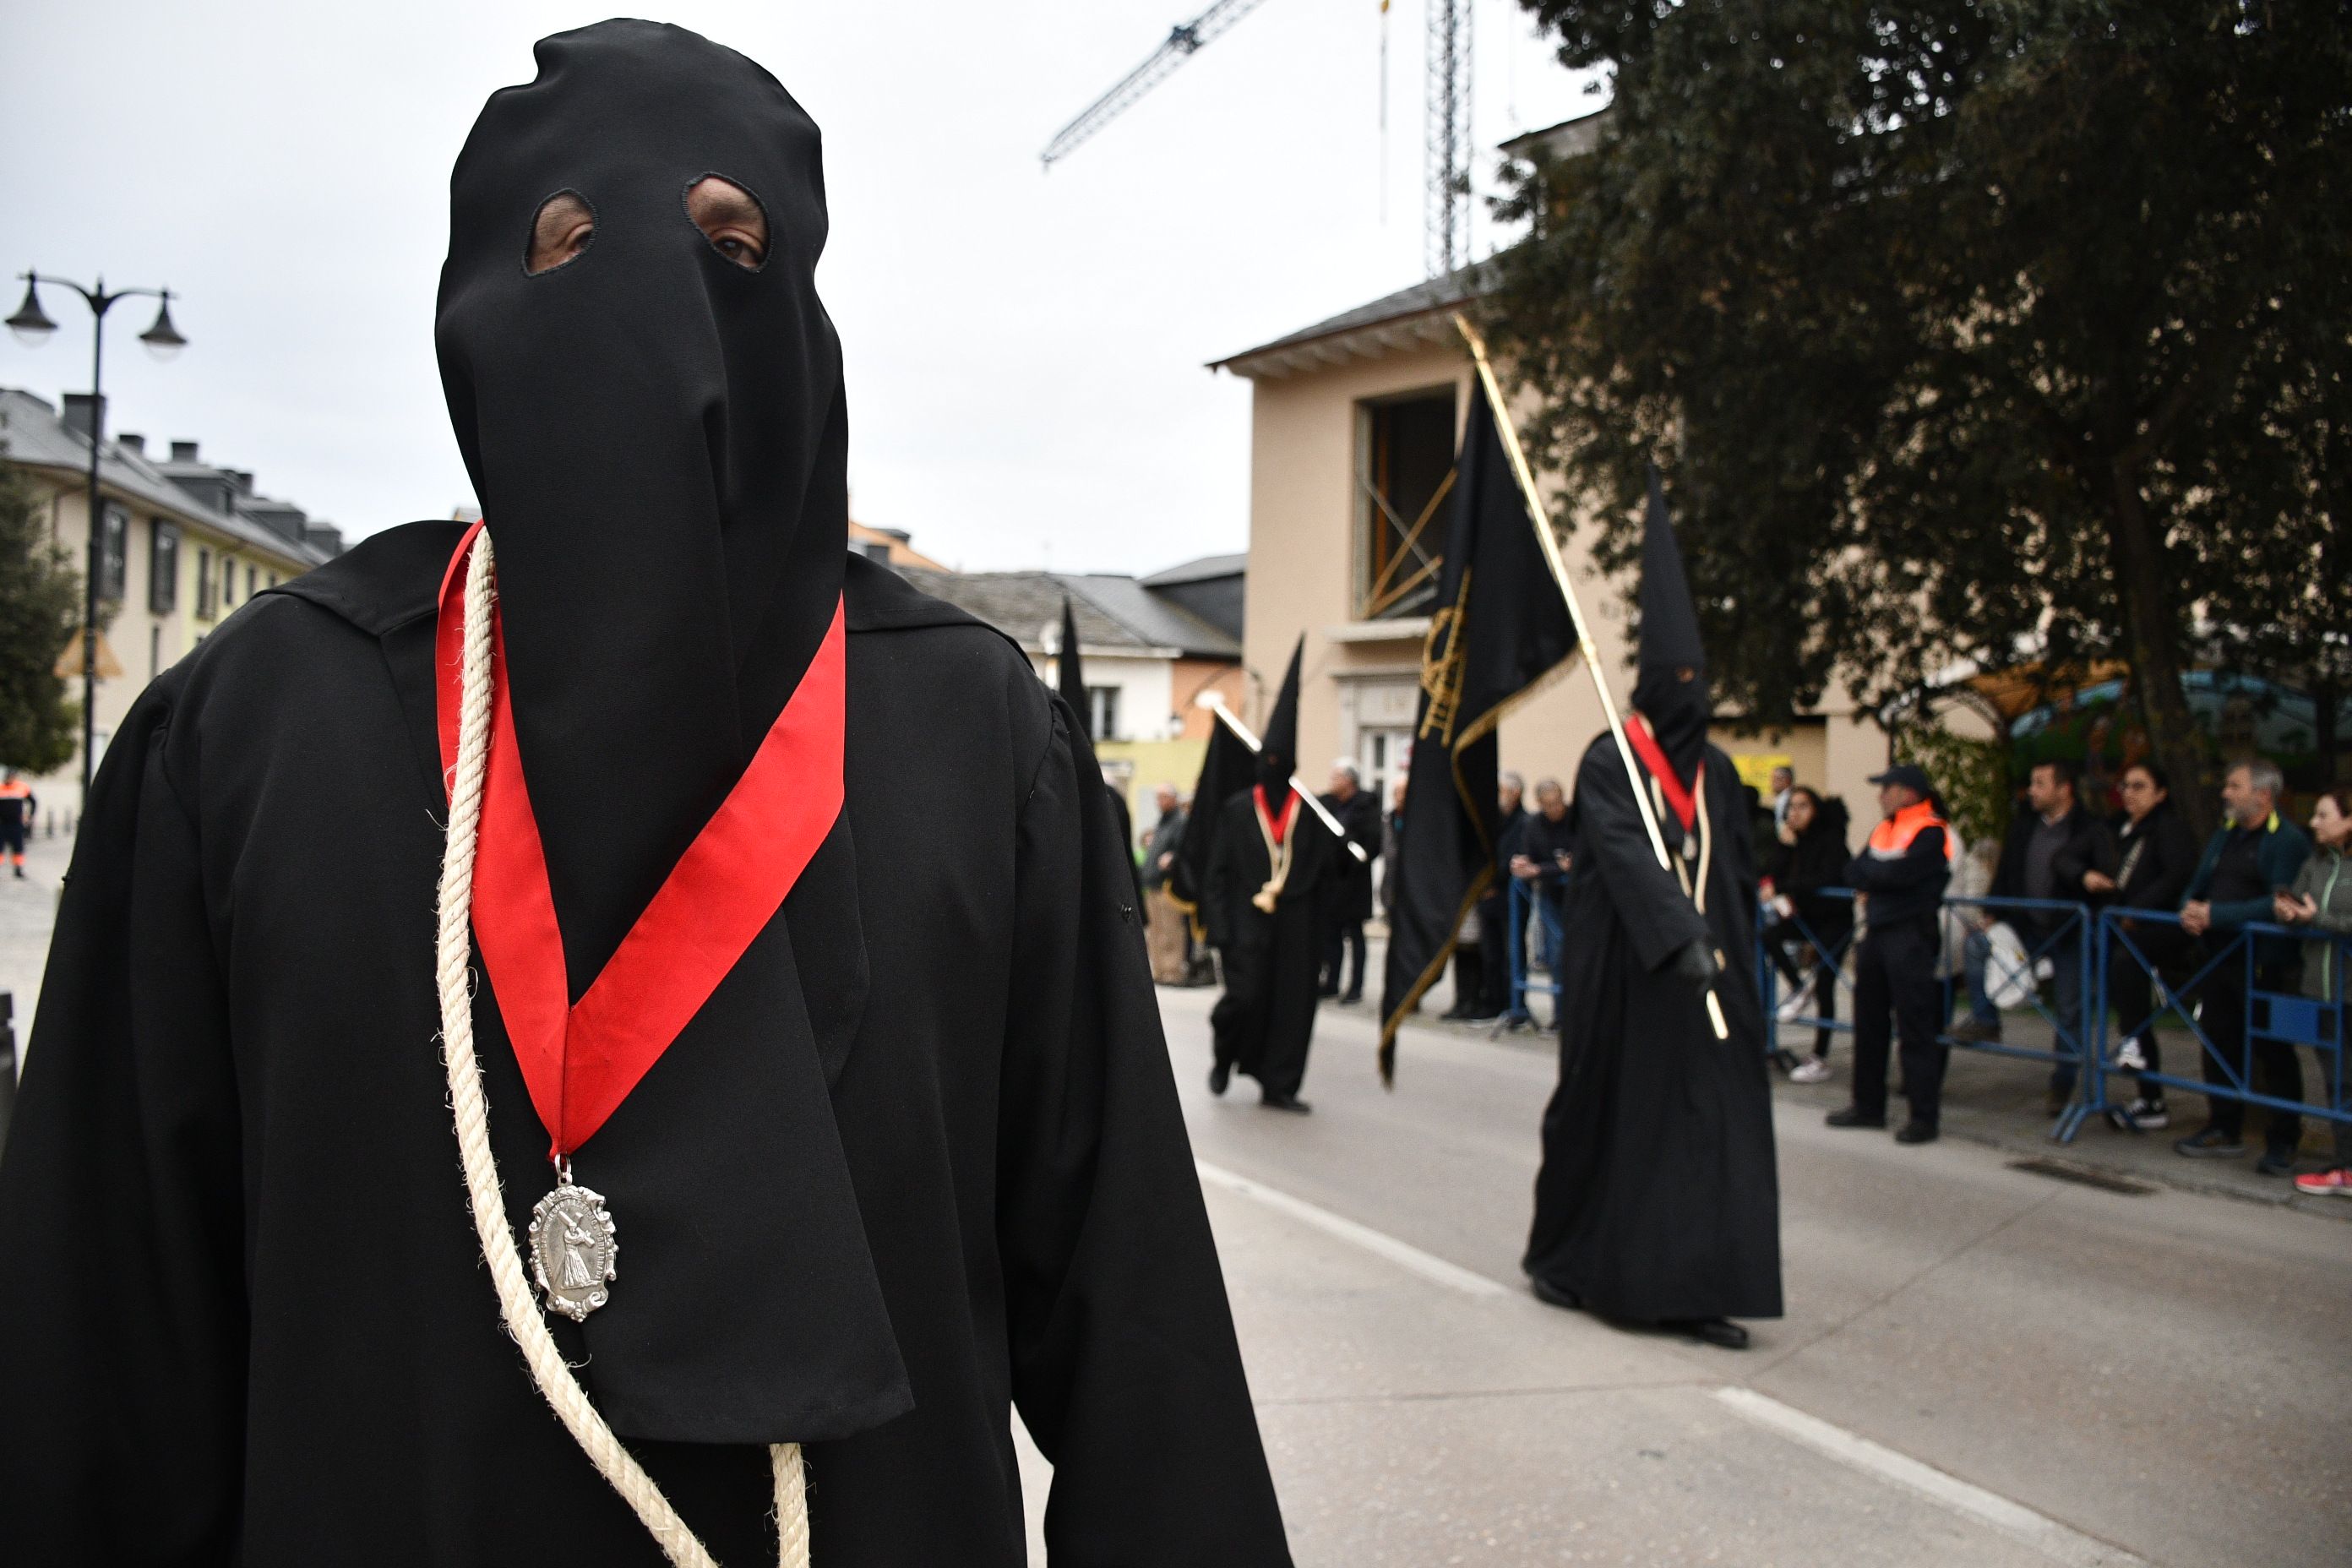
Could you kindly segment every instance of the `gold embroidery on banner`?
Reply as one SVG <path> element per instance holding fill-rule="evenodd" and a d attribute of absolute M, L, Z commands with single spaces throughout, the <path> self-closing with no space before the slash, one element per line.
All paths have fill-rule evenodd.
<path fill-rule="evenodd" d="M 1420 683 L 1429 700 L 1415 741 L 1435 736 L 1442 746 L 1451 746 L 1466 669 L 1467 643 L 1461 635 L 1471 581 L 1471 570 L 1465 565 L 1462 574 L 1455 604 L 1435 610 L 1425 637 Z"/>

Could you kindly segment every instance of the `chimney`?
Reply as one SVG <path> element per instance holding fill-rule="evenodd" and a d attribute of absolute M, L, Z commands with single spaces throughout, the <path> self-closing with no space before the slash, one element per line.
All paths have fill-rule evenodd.
<path fill-rule="evenodd" d="M 237 490 L 243 494 L 249 495 L 253 493 L 254 476 L 251 470 L 243 470 L 223 469 L 234 482 Z"/>
<path fill-rule="evenodd" d="M 175 440 L 171 443 L 171 460 L 175 463 L 194 463 L 198 461 L 198 443 L 192 440 Z"/>
<path fill-rule="evenodd" d="M 116 437 L 118 445 L 131 452 L 143 457 L 145 453 L 144 438 L 142 434 L 123 433 Z"/>
<path fill-rule="evenodd" d="M 70 430 L 86 438 L 91 434 L 94 398 L 89 394 L 68 393 L 64 395 L 63 424 Z M 97 411 L 102 416 L 103 407 L 101 403 Z"/>

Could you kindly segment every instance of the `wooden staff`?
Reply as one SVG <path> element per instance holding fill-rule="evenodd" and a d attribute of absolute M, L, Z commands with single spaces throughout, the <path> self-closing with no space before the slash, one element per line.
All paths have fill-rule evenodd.
<path fill-rule="evenodd" d="M 1357 862 L 1369 865 L 1370 858 L 1360 844 L 1348 838 L 1345 830 L 1303 780 L 1295 773 L 1289 779 L 1289 786 L 1335 836 L 1339 837 Z M 1247 726 L 1225 707 L 1221 695 L 1213 692 L 1206 695 L 1205 702 L 1254 754 L 1262 752 L 1262 743 Z"/>
<path fill-rule="evenodd" d="M 1672 872 L 1675 868 L 1601 666 L 1598 651 L 1517 435 L 1481 336 L 1465 316 L 1457 311 L 1453 319 L 1471 351 L 1500 441 L 1510 463 L 1544 557 L 1571 617 L 1572 626 L 1659 868 Z M 1727 1025 L 1712 982 L 1706 992 L 1706 1006 L 1717 1038 L 1728 1039 Z"/>

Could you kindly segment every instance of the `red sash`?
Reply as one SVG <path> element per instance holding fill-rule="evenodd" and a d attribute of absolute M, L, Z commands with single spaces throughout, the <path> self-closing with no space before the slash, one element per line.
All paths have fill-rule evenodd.
<path fill-rule="evenodd" d="M 499 618 L 492 619 L 492 731 L 473 885 L 473 926 L 513 1048 L 555 1156 L 569 1155 L 597 1131 L 683 1029 L 771 920 L 839 815 L 844 801 L 845 627 L 839 605 L 819 649 L 740 780 L 679 860 L 576 1005 L 568 1004 L 568 978 L 542 847 L 520 762 Z M 446 791 L 456 767 L 463 644 L 463 568 L 480 522 L 462 541 L 441 585 L 436 638 L 436 715 Z"/>
<path fill-rule="evenodd" d="M 1665 800 L 1686 833 L 1694 827 L 1696 816 L 1696 801 L 1692 788 L 1684 786 L 1643 717 L 1637 711 L 1628 711 L 1624 725 L 1626 735 L 1645 769 L 1655 779 Z M 1694 786 L 1703 780 L 1704 762 L 1695 770 Z"/>
<path fill-rule="evenodd" d="M 1296 791 L 1286 791 L 1286 802 L 1284 813 L 1277 819 L 1270 812 L 1262 785 L 1253 785 L 1253 796 L 1256 814 L 1277 847 L 1284 843 L 1299 810 L 1299 800 Z"/>

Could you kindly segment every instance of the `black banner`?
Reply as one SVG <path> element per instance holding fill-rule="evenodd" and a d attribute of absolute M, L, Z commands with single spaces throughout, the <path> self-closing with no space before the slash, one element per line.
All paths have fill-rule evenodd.
<path fill-rule="evenodd" d="M 1496 729 L 1504 716 L 1577 654 L 1573 623 L 1542 552 L 1484 391 L 1475 394 L 1454 476 L 1439 598 L 1424 647 L 1420 697 L 1393 883 L 1395 894 L 1386 960 L 1380 1063 L 1383 1082 L 1393 1080 L 1396 1031 L 1444 970 L 1464 918 L 1495 883 L 1495 838 L 1499 826 Z"/>

